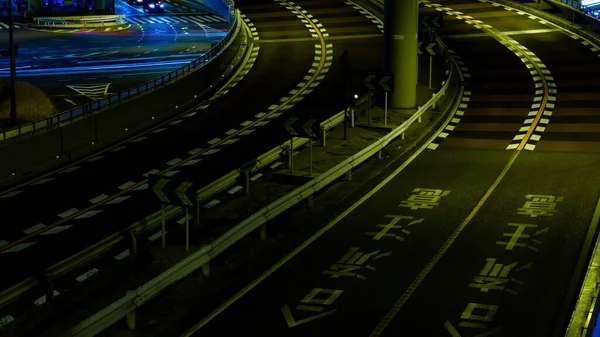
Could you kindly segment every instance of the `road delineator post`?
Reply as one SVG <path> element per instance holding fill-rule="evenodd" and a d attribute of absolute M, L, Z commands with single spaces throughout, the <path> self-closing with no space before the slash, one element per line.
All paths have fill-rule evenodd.
<path fill-rule="evenodd" d="M 128 328 L 132 330 L 135 329 L 136 325 L 136 314 L 135 310 L 130 312 L 129 312 L 126 317 L 126 323 Z M 127 295 L 131 295 L 135 291 L 129 290 L 127 291 Z"/>

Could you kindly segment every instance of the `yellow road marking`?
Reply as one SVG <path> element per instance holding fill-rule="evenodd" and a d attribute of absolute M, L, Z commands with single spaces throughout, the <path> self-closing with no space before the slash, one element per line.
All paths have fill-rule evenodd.
<path fill-rule="evenodd" d="M 379 336 L 407 301 L 429 273 L 454 242 L 467 225 L 478 212 L 483 205 L 502 180 L 521 152 L 522 151 L 515 151 L 506 165 L 491 186 L 480 200 L 475 207 L 444 243 L 403 294 L 396 302 L 390 310 L 384 317 L 375 329 L 370 335 L 370 337 L 374 337 Z"/>
<path fill-rule="evenodd" d="M 219 146 L 226 141 L 238 136 L 246 130 L 253 127 L 258 123 L 268 118 L 273 114 L 278 112 L 284 107 L 289 104 L 306 90 L 307 90 L 320 74 L 326 62 L 326 44 L 324 39 L 321 39 L 321 59 L 316 71 L 301 89 L 284 102 L 280 104 L 277 108 L 271 110 L 261 118 L 231 134 L 201 151 L 157 173 L 159 175 L 163 175 L 168 172 L 183 165 L 188 162 Z M 149 179 L 145 179 L 97 203 L 90 206 L 52 224 L 1 247 L 0 252 L 1 253 L 23 242 L 31 239 L 39 235 L 65 223 L 75 218 L 99 207 L 147 183 Z M 322 37 L 322 34 L 317 26 L 303 12 L 298 12 L 307 19 L 316 31 L 318 35 Z"/>
<path fill-rule="evenodd" d="M 536 127 L 543 114 L 548 98 L 549 90 L 545 77 L 540 68 L 530 55 L 526 55 L 526 51 L 519 49 L 522 55 L 530 61 L 537 70 L 543 85 L 544 95 L 537 114 L 526 134 L 511 157 L 509 161 L 484 195 L 469 214 L 450 236 L 433 257 L 417 276 L 380 322 L 370 335 L 370 337 L 378 337 L 395 317 L 400 310 L 439 261 L 481 208 L 503 179 L 527 143 Z M 491 35 L 495 36 L 499 39 L 511 43 L 510 41 L 503 36 L 501 32 L 497 32 L 489 28 L 485 28 Z"/>
<path fill-rule="evenodd" d="M 309 238 L 282 259 L 276 263 L 241 290 L 226 301 L 222 303 L 219 307 L 205 317 L 181 336 L 188 337 L 200 329 L 250 291 L 294 257 L 301 252 L 308 246 L 336 225 L 392 180 L 420 155 L 427 147 L 431 142 L 437 138 L 437 132 L 432 137 L 401 165 L 380 183 L 362 197 L 316 233 Z M 440 132 L 445 126 L 445 124 L 439 128 Z"/>

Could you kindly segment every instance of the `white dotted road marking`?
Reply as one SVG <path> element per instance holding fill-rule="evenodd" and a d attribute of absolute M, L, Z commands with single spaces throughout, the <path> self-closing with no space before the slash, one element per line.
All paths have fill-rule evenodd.
<path fill-rule="evenodd" d="M 175 158 L 173 159 L 168 162 L 167 161 L 167 165 L 172 166 L 182 161 L 183 160 L 179 158 Z"/>
<path fill-rule="evenodd" d="M 55 177 L 50 177 L 46 178 L 43 178 L 35 181 L 30 184 L 35 186 L 44 184 L 55 179 Z"/>
<path fill-rule="evenodd" d="M 158 169 L 153 169 L 153 170 L 146 172 L 148 173 L 143 174 L 144 177 L 148 177 L 150 175 L 156 174 L 160 172 Z"/>
<path fill-rule="evenodd" d="M 149 237 L 148 238 L 149 241 L 153 241 L 157 240 L 157 239 L 162 237 L 162 232 L 160 229 L 159 231 Z M 168 232 L 168 231 L 165 230 L 165 237 Z"/>
<path fill-rule="evenodd" d="M 84 162 L 89 163 L 95 162 L 105 157 L 100 155 L 98 156 L 96 156 L 89 159 Z"/>
<path fill-rule="evenodd" d="M 116 198 L 111 200 L 105 204 L 117 204 L 122 202 L 130 198 L 130 196 L 120 196 Z"/>
<path fill-rule="evenodd" d="M 102 210 L 91 210 L 81 215 L 76 217 L 75 219 L 86 219 L 91 217 L 102 212 Z"/>
<path fill-rule="evenodd" d="M 7 315 L 1 318 L 0 319 L 0 328 L 6 326 L 10 323 L 15 320 L 13 316 L 9 315 Z"/>
<path fill-rule="evenodd" d="M 203 153 L 203 155 L 211 155 L 216 153 L 220 151 L 220 149 L 211 149 Z"/>
<path fill-rule="evenodd" d="M 428 149 L 433 150 L 437 149 L 443 140 L 448 136 L 450 132 L 454 130 L 464 114 L 470 100 L 471 96 L 471 91 L 464 91 L 459 104 L 458 108 L 455 112 L 451 119 L 444 128 L 438 133 L 436 138 L 427 146 Z M 451 56 L 459 66 L 461 72 L 464 78 L 470 77 L 468 69 L 465 64 L 455 52 L 450 49 L 447 50 Z"/>
<path fill-rule="evenodd" d="M 13 191 L 7 192 L 1 195 L 0 194 L 0 199 L 5 198 L 9 198 L 17 195 L 23 192 L 23 190 L 19 190 L 17 191 Z"/>
<path fill-rule="evenodd" d="M 46 295 L 43 296 L 37 299 L 33 302 L 36 306 L 40 306 L 47 302 L 47 298 L 46 300 Z M 56 297 L 61 294 L 57 290 L 53 290 L 53 294 L 55 298 Z"/>
<path fill-rule="evenodd" d="M 64 218 L 69 217 L 69 216 L 74 214 L 78 212 L 78 209 L 76 208 L 72 208 L 62 213 L 58 214 L 59 217 Z"/>
<path fill-rule="evenodd" d="M 24 232 L 24 233 L 28 235 L 41 229 L 46 227 L 47 226 L 39 222 L 39 224 L 32 226 L 22 231 Z"/>
<path fill-rule="evenodd" d="M 201 157 L 200 159 L 196 159 L 190 160 L 183 164 L 182 166 L 190 166 L 195 164 L 201 161 L 202 161 Z"/>
<path fill-rule="evenodd" d="M 242 189 L 242 186 L 238 186 L 240 185 L 236 186 L 232 188 L 227 192 L 232 195 L 236 193 Z"/>
<path fill-rule="evenodd" d="M 82 282 L 95 275 L 100 272 L 99 271 L 97 268 L 93 268 L 75 278 L 78 282 Z"/>
<path fill-rule="evenodd" d="M 213 200 L 203 206 L 204 208 L 208 209 L 212 208 L 218 204 L 220 203 L 220 201 L 216 199 L 213 199 Z"/>
<path fill-rule="evenodd" d="M 499 35 L 504 35 L 504 39 L 498 41 L 510 50 L 525 64 L 526 68 L 530 69 L 530 73 L 533 77 L 536 93 L 530 112 L 524 122 L 518 133 L 507 147 L 506 150 L 514 150 L 518 148 L 525 136 L 531 133 L 524 147 L 527 150 L 534 150 L 536 145 L 549 122 L 549 118 L 541 118 L 536 125 L 535 129 L 531 130 L 535 122 L 535 117 L 538 114 L 544 94 L 542 89 L 544 80 L 546 81 L 548 87 L 553 89 L 548 96 L 548 101 L 545 106 L 544 114 L 548 112 L 546 116 L 550 116 L 556 100 L 556 84 L 550 72 L 537 56 L 532 52 L 515 40 L 505 35 L 501 32 L 495 32 Z M 464 21 L 470 24 L 475 23 L 483 24 L 481 20 L 473 20 L 473 17 L 467 16 L 463 16 Z M 453 13 L 452 9 L 445 7 L 441 8 L 437 6 L 437 10 L 449 12 Z M 502 7 L 507 10 L 511 11 L 514 9 L 503 5 Z M 428 146 L 435 149 L 438 146 L 432 143 Z M 579 39 L 578 35 L 571 35 L 572 38 Z M 430 1 L 422 0 L 421 2 L 427 3 Z M 489 29 L 494 29 L 490 26 L 485 26 Z M 482 2 L 487 2 L 487 0 L 479 0 Z M 445 132 L 439 136 L 447 135 Z M 463 76 L 467 78 L 471 76 Z M 430 5 L 435 6 L 435 4 Z"/>
<path fill-rule="evenodd" d="M 130 255 L 130 251 L 131 250 L 127 249 L 115 256 L 113 257 L 117 260 L 121 260 L 126 257 Z"/>
<path fill-rule="evenodd" d="M 118 187 L 119 189 L 124 190 L 125 190 L 130 187 L 134 185 L 135 185 L 135 183 L 131 181 L 129 181 L 125 183 Z"/>
<path fill-rule="evenodd" d="M 104 200 L 109 197 L 109 196 L 105 194 L 102 194 L 94 198 L 89 200 L 91 204 L 92 203 L 95 204 Z"/>
<path fill-rule="evenodd" d="M 196 148 L 187 152 L 189 153 L 187 154 L 194 155 L 202 151 L 204 149 L 200 148 Z"/>
<path fill-rule="evenodd" d="M 126 147 L 127 146 L 123 145 L 121 146 L 120 146 L 110 149 L 109 152 L 117 152 L 122 150 L 126 148 Z"/>
<path fill-rule="evenodd" d="M 74 171 L 80 168 L 80 166 L 72 166 L 70 167 L 69 167 L 63 170 L 59 171 L 59 173 L 69 173 Z"/>
<path fill-rule="evenodd" d="M 13 253 L 18 252 L 31 246 L 37 243 L 38 242 L 28 242 L 24 243 L 21 243 L 14 246 L 2 252 L 3 253 Z"/>
<path fill-rule="evenodd" d="M 71 225 L 66 225 L 64 226 L 56 226 L 45 232 L 41 233 L 41 235 L 50 235 L 59 233 L 71 227 Z"/>
<path fill-rule="evenodd" d="M 382 33 L 384 32 L 384 25 L 382 21 L 379 18 L 375 17 L 364 8 L 361 6 L 351 1 L 347 1 L 344 3 L 352 7 L 358 11 L 362 14 L 379 28 Z"/>

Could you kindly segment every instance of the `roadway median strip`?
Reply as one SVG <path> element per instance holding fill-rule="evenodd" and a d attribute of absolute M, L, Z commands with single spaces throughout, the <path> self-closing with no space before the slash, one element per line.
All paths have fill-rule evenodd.
<path fill-rule="evenodd" d="M 414 115 L 393 131 L 353 156 L 337 164 L 333 163 L 334 167 L 318 175 L 317 178 L 298 188 L 291 193 L 267 206 L 250 217 L 209 245 L 194 253 L 171 269 L 136 291 L 137 295 L 133 293 L 128 298 L 137 297 L 136 304 L 141 305 L 161 291 L 153 286 L 161 284 L 160 289 L 174 281 L 173 277 L 180 279 L 192 271 L 207 263 L 226 249 L 264 223 L 268 219 L 272 219 L 285 210 L 295 205 L 301 200 L 330 184 L 350 169 L 359 165 L 367 159 L 380 151 L 394 139 L 407 131 L 409 126 L 421 119 L 422 114 L 426 112 L 430 113 L 430 109 L 433 103 L 442 96 L 450 84 L 457 85 L 455 74 L 433 98 Z M 111 312 L 109 320 L 113 322 L 124 314 L 134 309 L 122 299 L 118 307 L 113 305 L 101 313 L 96 314 L 92 318 L 69 331 L 70 335 L 82 335 L 95 330 L 97 324 L 104 326 L 110 323 L 102 318 L 105 312 Z M 446 95 L 446 100 L 454 101 L 454 94 Z M 141 289 L 148 289 L 149 293 L 140 293 Z M 301 193 L 303 197 L 296 197 L 296 193 Z M 209 258 L 202 257 L 201 254 L 208 254 Z M 179 269 L 185 266 L 185 271 Z M 456 74 L 457 70 L 452 71 Z M 289 200 L 289 203 L 283 200 Z M 127 309 L 121 305 L 125 305 Z"/>
<path fill-rule="evenodd" d="M 249 134 L 256 126 L 265 125 L 272 118 L 278 117 L 283 111 L 289 109 L 317 86 L 331 66 L 332 60 L 332 45 L 327 45 L 321 38 L 321 43 L 315 46 L 315 60 L 308 75 L 298 84 L 296 89 L 290 90 L 290 95 L 281 99 L 278 105 L 272 105 L 266 113 L 260 113 L 255 116 L 257 120 L 248 123 L 244 122 L 240 130 L 230 130 L 226 132 L 226 137 L 214 141 L 207 149 L 195 151 L 191 157 L 170 162 L 172 165 L 163 171 L 154 170 L 150 172 L 168 174 L 177 168 L 188 164 L 193 164 L 199 161 L 196 157 L 204 155 L 209 155 L 219 150 L 218 146 L 225 145 L 239 135 Z M 59 221 L 51 225 L 39 228 L 17 242 L 7 243 L 0 247 L 0 252 L 9 252 L 17 247 L 34 244 L 30 242 L 23 242 L 40 235 L 51 232 L 54 228 L 69 228 L 62 225 L 68 221 L 82 217 L 93 212 L 97 206 L 123 201 L 126 193 L 135 190 L 147 189 L 147 179 L 137 183 L 131 182 L 122 185 L 121 192 L 110 196 L 99 198 L 94 198 L 91 206 L 82 210 L 72 209 Z M 310 15 L 296 6 L 292 8 L 309 23 L 319 37 L 323 35 L 326 29 L 317 26 Z M 258 50 L 253 48 L 248 58 L 255 60 L 258 55 Z M 249 69 L 242 69 L 238 75 L 246 75 Z M 194 109 L 198 111 L 204 109 L 207 105 Z M 9 297 L 14 298 L 17 294 L 13 292 Z M 235 83 L 236 76 L 230 84 Z M 276 152 L 275 157 L 280 154 Z"/>
<path fill-rule="evenodd" d="M 175 174 L 178 168 L 199 157 L 213 154 L 221 150 L 222 145 L 227 145 L 229 141 L 251 133 L 258 127 L 265 125 L 273 118 L 280 116 L 283 112 L 293 107 L 295 103 L 301 100 L 318 86 L 330 69 L 332 62 L 333 45 L 327 44 L 321 37 L 321 44 L 315 44 L 315 52 L 314 63 L 302 82 L 298 83 L 297 88 L 291 90 L 288 96 L 281 98 L 278 104 L 271 105 L 266 112 L 262 112 L 255 115 L 256 119 L 248 124 L 244 125 L 234 133 L 228 134 L 223 138 L 211 143 L 208 147 L 176 163 L 154 173 L 161 175 Z M 148 181 L 145 179 L 105 199 L 82 210 L 78 210 L 56 222 L 8 244 L 0 247 L 0 254 L 14 247 L 26 245 L 28 241 L 54 228 L 107 204 L 114 202 L 128 193 L 146 185 Z M 312 19 L 312 15 L 306 13 L 298 6 L 292 6 L 295 15 L 301 17 L 306 26 L 310 26 L 311 35 L 322 36 L 326 33 L 325 28 L 319 27 L 316 19 Z M 203 105 L 193 110 L 198 111 L 205 109 L 209 105 Z M 282 0 L 279 4 L 286 5 Z"/>

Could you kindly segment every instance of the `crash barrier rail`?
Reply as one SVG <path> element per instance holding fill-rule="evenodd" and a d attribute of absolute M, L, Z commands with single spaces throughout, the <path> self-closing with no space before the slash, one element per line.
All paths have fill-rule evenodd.
<path fill-rule="evenodd" d="M 581 278 L 585 281 L 579 290 L 579 294 L 575 304 L 568 303 L 562 308 L 559 316 L 559 320 L 569 320 L 568 324 L 559 321 L 556 325 L 559 329 L 567 325 L 564 336 L 590 337 L 593 331 L 600 306 L 600 301 L 597 300 L 599 283 L 595 281 L 591 276 L 588 281 L 588 275 L 597 269 L 592 265 L 586 266 L 590 260 L 586 251 L 590 247 L 583 247 L 581 255 L 573 275 L 573 279 L 565 299 L 571 296 L 570 292 L 575 293 L 581 284 Z M 583 37 L 595 44 L 600 44 L 600 40 L 599 36 L 592 32 L 586 31 L 584 27 L 575 25 L 571 22 L 530 6 L 524 5 L 517 2 L 504 0 L 493 0 L 494 2 L 520 10 L 524 12 L 532 14 L 573 33 Z M 596 285 L 596 289 L 586 296 L 585 292 L 586 286 L 586 281 Z M 585 317 L 582 324 L 580 319 L 582 315 Z M 558 2 L 554 0 L 545 0 L 551 2 Z M 569 310 L 571 314 L 569 317 Z"/>
<path fill-rule="evenodd" d="M 69 110 L 59 114 L 33 122 L 21 125 L 14 128 L 4 130 L 0 130 L 0 143 L 17 139 L 26 135 L 33 135 L 66 125 L 88 117 L 103 109 L 112 107 L 127 99 L 129 99 L 139 96 L 183 77 L 190 73 L 199 69 L 210 62 L 222 53 L 231 45 L 232 39 L 236 34 L 240 20 L 239 15 L 239 11 L 236 11 L 235 19 L 227 35 L 220 41 L 204 54 L 195 60 L 169 73 L 144 83 L 107 97 Z"/>
<path fill-rule="evenodd" d="M 97 26 L 98 25 L 113 25 L 120 24 L 124 22 L 125 15 L 100 15 L 96 16 L 77 16 L 55 17 L 36 17 L 32 18 L 36 25 L 63 28 L 68 28 L 85 27 L 91 25 Z"/>
<path fill-rule="evenodd" d="M 430 109 L 446 92 L 450 84 L 457 87 L 462 76 L 457 74 L 458 65 L 452 60 L 449 76 L 447 80 L 439 91 L 413 115 L 401 125 L 366 148 L 314 179 L 258 211 L 210 243 L 142 286 L 135 290 L 73 327 L 66 334 L 70 336 L 93 336 L 130 314 L 168 287 L 200 268 L 208 267 L 209 262 L 237 242 L 285 211 L 293 207 L 303 200 L 312 196 L 319 191 L 360 165 L 373 156 L 381 152 L 390 142 L 403 135 L 414 122 L 421 121 L 422 115 Z M 437 37 L 444 56 L 449 57 L 444 43 Z M 343 121 L 344 111 L 340 120 L 339 114 L 331 118 Z M 320 125 L 326 125 L 326 121 Z"/>
<path fill-rule="evenodd" d="M 599 18 L 600 16 L 600 1 L 586 1 L 588 2 L 569 0 L 556 0 L 557 2 L 561 2 L 575 8 L 585 12 L 589 15 L 594 17 L 595 18 Z"/>
<path fill-rule="evenodd" d="M 57 278 L 81 266 L 108 251 L 131 235 L 136 235 L 159 227 L 162 223 L 162 212 L 158 211 L 131 225 L 121 233 L 116 233 L 105 239 L 89 247 L 77 254 L 46 269 L 43 274 L 51 279 Z M 205 201 L 213 196 L 226 190 L 238 182 L 242 174 L 241 170 L 233 170 L 198 190 L 197 193 L 199 202 Z M 287 141 L 263 154 L 252 161 L 253 165 L 248 165 L 245 170 L 254 172 L 260 170 L 283 157 L 291 148 L 290 141 Z M 42 280 L 32 277 L 0 291 L 0 308 L 16 299 L 26 292 L 39 285 Z M 326 135 L 327 131 L 334 128 L 343 122 L 345 110 L 320 123 L 322 134 Z M 165 219 L 170 220 L 182 215 L 183 211 L 178 207 L 168 205 L 165 209 Z M 309 141 L 305 138 L 295 138 L 292 140 L 295 149 L 302 147 Z"/>

